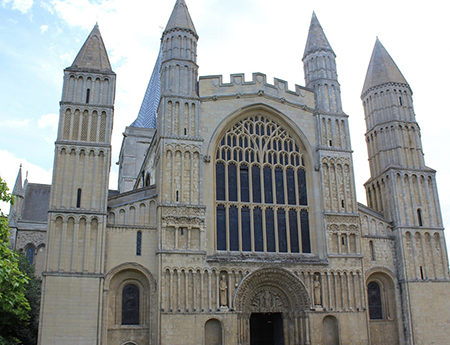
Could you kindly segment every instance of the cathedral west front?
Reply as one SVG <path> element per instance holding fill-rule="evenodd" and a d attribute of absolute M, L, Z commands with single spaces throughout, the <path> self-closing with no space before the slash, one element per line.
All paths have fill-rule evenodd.
<path fill-rule="evenodd" d="M 348 117 L 343 109 L 334 52 L 314 12 L 303 57 L 305 85 L 290 89 L 284 80 L 268 81 L 263 73 L 254 73 L 249 81 L 241 74 L 232 74 L 228 83 L 219 75 L 198 77 L 197 42 L 199 37 L 184 0 L 177 0 L 161 39 L 161 49 L 140 111 L 135 121 L 125 129 L 119 160 L 118 191 L 108 190 L 116 79 L 99 28 L 96 24 L 71 66 L 65 69 L 55 153 L 52 186 L 23 183 L 20 171 L 14 191 L 18 201 L 11 211 L 12 242 L 27 253 L 43 277 L 39 344 L 194 345 L 240 344 L 244 345 L 447 344 L 450 315 L 450 281 L 447 255 L 434 170 L 425 165 L 419 126 L 415 119 L 411 87 L 380 41 L 376 40 L 361 96 L 366 122 L 366 136 L 371 176 L 365 185 L 368 206 L 357 203 Z M 35 204 L 37 199 L 49 201 L 44 206 Z"/>

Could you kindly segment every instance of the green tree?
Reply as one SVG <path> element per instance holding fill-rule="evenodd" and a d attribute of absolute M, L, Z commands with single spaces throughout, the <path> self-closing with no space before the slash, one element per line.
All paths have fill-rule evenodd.
<path fill-rule="evenodd" d="M 11 333 L 12 325 L 26 325 L 30 317 L 29 313 L 30 309 L 29 303 L 25 295 L 25 287 L 29 280 L 27 276 L 18 268 L 18 255 L 13 252 L 10 248 L 9 235 L 9 230 L 7 218 L 0 209 L 0 345 L 20 344 L 20 340 Z M 0 178 L 0 200 L 6 202 L 14 202 L 5 182 Z"/>
<path fill-rule="evenodd" d="M 25 273 L 29 279 L 28 283 L 25 290 L 25 296 L 29 303 L 31 308 L 28 313 L 30 317 L 29 321 L 26 325 L 22 324 L 16 324 L 11 327 L 11 334 L 18 339 L 24 345 L 36 345 L 37 341 L 39 321 L 40 300 L 41 294 L 41 279 L 35 275 L 35 270 L 34 265 L 31 265 L 28 259 L 23 252 L 18 252 L 18 266 L 21 272 Z"/>

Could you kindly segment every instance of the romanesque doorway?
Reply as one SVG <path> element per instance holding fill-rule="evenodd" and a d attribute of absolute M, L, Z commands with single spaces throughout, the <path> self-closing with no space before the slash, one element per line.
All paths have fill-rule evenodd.
<path fill-rule="evenodd" d="M 240 345 L 291 345 L 310 342 L 309 333 L 308 311 L 310 307 L 309 297 L 306 288 L 298 277 L 285 269 L 270 267 L 257 270 L 243 279 L 234 296 L 234 307 L 239 313 L 238 328 Z"/>
<path fill-rule="evenodd" d="M 250 319 L 250 345 L 284 345 L 283 319 L 281 313 L 252 313 Z"/>

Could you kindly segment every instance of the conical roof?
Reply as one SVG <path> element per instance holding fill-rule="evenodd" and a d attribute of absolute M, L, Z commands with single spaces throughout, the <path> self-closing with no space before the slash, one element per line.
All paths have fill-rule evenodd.
<path fill-rule="evenodd" d="M 130 125 L 133 127 L 148 128 L 152 128 L 156 129 L 157 123 L 157 112 L 160 100 L 161 92 L 160 93 L 161 83 L 161 77 L 160 72 L 162 61 L 162 50 L 160 50 L 158 57 L 153 70 L 140 110 L 138 115 L 135 121 Z"/>
<path fill-rule="evenodd" d="M 22 181 L 22 165 L 20 165 L 19 171 L 16 179 L 14 187 L 12 193 L 12 195 L 19 196 L 24 196 L 24 191 Z"/>
<path fill-rule="evenodd" d="M 193 22 L 191 18 L 186 4 L 184 0 L 177 0 L 171 15 L 165 29 L 164 33 L 171 31 L 174 29 L 183 29 L 191 31 L 194 35 L 198 36 L 197 35 Z"/>
<path fill-rule="evenodd" d="M 69 68 L 76 69 L 83 69 L 103 71 L 112 71 L 108 56 L 98 25 L 96 24 L 89 35 L 76 57 L 71 67 Z"/>
<path fill-rule="evenodd" d="M 388 83 L 399 83 L 409 85 L 397 66 L 378 38 L 377 37 L 367 72 L 362 92 L 363 95 L 370 89 L 377 86 Z"/>
<path fill-rule="evenodd" d="M 306 46 L 305 45 L 304 57 L 309 54 L 314 52 L 318 50 L 323 50 L 332 52 L 335 56 L 334 51 L 333 51 L 319 22 L 315 13 L 313 12 L 309 30 Z"/>

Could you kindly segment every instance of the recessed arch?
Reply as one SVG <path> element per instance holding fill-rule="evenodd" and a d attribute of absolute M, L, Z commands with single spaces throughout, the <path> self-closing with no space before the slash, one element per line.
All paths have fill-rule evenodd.
<path fill-rule="evenodd" d="M 217 128 L 214 143 L 214 164 L 216 211 L 215 249 L 221 251 L 300 253 L 311 253 L 310 217 L 314 203 L 312 194 L 308 197 L 307 189 L 313 186 L 313 168 L 306 147 L 290 121 L 270 107 L 258 105 L 237 113 L 231 120 L 224 120 Z M 262 229 L 258 228 L 259 218 L 264 219 Z M 239 226 L 243 231 L 238 231 Z"/>

